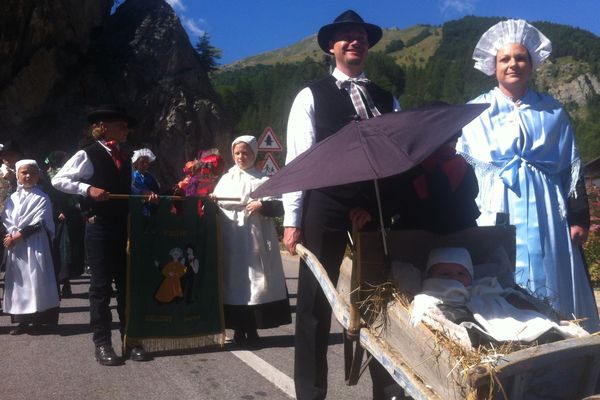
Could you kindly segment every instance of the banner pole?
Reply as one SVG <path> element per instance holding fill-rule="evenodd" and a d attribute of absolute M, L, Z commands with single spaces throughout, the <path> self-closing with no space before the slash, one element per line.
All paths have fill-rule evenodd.
<path fill-rule="evenodd" d="M 139 198 L 140 199 L 144 199 L 148 200 L 149 195 L 122 194 L 121 194 L 109 194 L 109 199 L 114 200 L 123 200 Z M 209 199 L 208 195 L 204 197 L 196 196 L 186 196 L 164 195 L 159 195 L 158 198 L 164 198 L 177 201 L 183 201 L 187 197 L 199 197 L 205 199 Z M 210 200 L 221 201 L 240 201 L 240 198 L 230 197 L 215 197 Z"/>

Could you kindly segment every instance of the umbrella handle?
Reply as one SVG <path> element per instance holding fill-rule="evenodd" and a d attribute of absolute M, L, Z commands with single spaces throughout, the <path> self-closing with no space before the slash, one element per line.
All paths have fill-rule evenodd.
<path fill-rule="evenodd" d="M 377 202 L 380 225 L 380 229 L 382 237 L 382 239 L 384 254 L 387 258 L 388 254 L 387 240 L 383 219 L 381 201 L 379 187 L 378 182 L 375 178 L 374 183 Z"/>

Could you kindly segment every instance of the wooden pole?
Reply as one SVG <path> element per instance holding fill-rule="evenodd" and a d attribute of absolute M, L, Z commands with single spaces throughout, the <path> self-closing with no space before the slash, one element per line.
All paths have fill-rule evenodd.
<path fill-rule="evenodd" d="M 149 195 L 120 194 L 109 194 L 109 199 L 114 200 L 127 200 L 133 198 L 146 199 L 146 201 L 149 197 Z M 230 197 L 217 197 L 213 198 L 205 197 L 201 197 L 204 199 L 210 199 L 216 201 L 240 201 L 240 198 Z M 160 195 L 159 198 L 164 198 L 176 201 L 182 201 L 187 197 L 185 196 L 164 195 Z M 200 197 L 198 196 L 187 196 L 190 197 Z"/>

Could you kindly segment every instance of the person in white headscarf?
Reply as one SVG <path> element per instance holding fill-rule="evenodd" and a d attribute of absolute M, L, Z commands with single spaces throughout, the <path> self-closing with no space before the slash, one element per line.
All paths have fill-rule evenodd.
<path fill-rule="evenodd" d="M 226 328 L 234 329 L 234 340 L 235 344 L 255 346 L 259 340 L 257 329 L 273 328 L 285 324 L 291 323 L 291 314 L 279 246 L 278 236 L 271 216 L 283 216 L 283 208 L 280 201 L 271 198 L 253 199 L 249 195 L 269 178 L 254 167 L 258 148 L 257 141 L 253 136 L 246 135 L 236 138 L 232 143 L 231 149 L 235 165 L 221 177 L 211 196 L 217 199 L 220 206 L 224 247 L 224 304 Z M 218 200 L 220 198 L 236 198 L 236 200 Z"/>
<path fill-rule="evenodd" d="M 55 230 L 51 201 L 48 196 L 37 186 L 40 176 L 40 170 L 35 160 L 24 159 L 17 162 L 15 166 L 18 184 L 16 192 L 12 194 L 6 203 L 2 218 L 6 231 L 3 241 L 6 251 L 6 268 L 4 298 L 4 312 L 11 315 L 12 322 L 19 324 L 9 332 L 14 335 L 25 333 L 42 325 L 54 325 L 58 323 L 59 298 L 51 250 L 51 243 Z"/>
<path fill-rule="evenodd" d="M 474 51 L 475 68 L 487 74 L 496 76 L 499 86 L 474 99 L 470 103 L 490 103 L 489 108 L 464 128 L 456 148 L 475 169 L 480 189 L 477 201 L 481 214 L 478 225 L 494 225 L 498 215 L 508 216 L 508 222 L 516 227 L 516 282 L 539 298 L 547 299 L 565 319 L 584 318 L 583 326 L 592 333 L 599 329 L 598 312 L 580 248 L 586 240 L 589 227 L 589 210 L 580 171 L 581 162 L 569 117 L 557 100 L 546 94 L 538 93 L 527 87 L 533 72 L 549 55 L 552 49 L 550 40 L 525 20 L 500 21 L 483 34 Z"/>

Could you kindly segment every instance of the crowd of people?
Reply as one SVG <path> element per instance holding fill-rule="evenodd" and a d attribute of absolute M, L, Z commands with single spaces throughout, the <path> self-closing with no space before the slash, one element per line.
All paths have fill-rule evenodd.
<path fill-rule="evenodd" d="M 475 69 L 496 77 L 498 85 L 470 102 L 490 104 L 488 108 L 456 135 L 456 141 L 444 144 L 422 163 L 407 172 L 381 180 L 382 207 L 389 229 L 425 229 L 444 234 L 479 225 L 495 225 L 500 216 L 516 227 L 516 282 L 535 296 L 548 300 L 555 310 L 565 318 L 581 319 L 588 332 L 598 331 L 598 313 L 581 250 L 589 229 L 589 211 L 571 122 L 561 105 L 553 97 L 533 91 L 528 85 L 534 70 L 551 54 L 551 41 L 524 20 L 501 21 L 484 33 L 474 49 Z M 112 347 L 110 302 L 114 282 L 121 333 L 125 324 L 127 202 L 109 202 L 109 193 L 140 194 L 149 197 L 144 213 L 152 214 L 161 189 L 148 167 L 157 157 L 146 147 L 129 154 L 124 145 L 135 120 L 119 106 L 102 106 L 87 114 L 92 142 L 71 156 L 55 151 L 48 158 L 47 176 L 34 160 L 27 159 L 15 142 L 5 142 L 0 150 L 2 164 L 0 184 L 5 272 L 3 308 L 16 324 L 11 335 L 57 323 L 60 296 L 70 296 L 69 279 L 82 274 L 84 262 L 90 269 L 89 301 L 94 357 L 103 366 L 123 363 Z M 260 339 L 258 330 L 291 323 L 291 314 L 274 218 L 283 216 L 283 245 L 293 255 L 297 243 L 303 243 L 320 261 L 335 284 L 353 224 L 363 228 L 376 214 L 373 187 L 358 183 L 284 194 L 283 198 L 253 198 L 249 195 L 269 178 L 255 169 L 258 148 L 254 136 L 237 136 L 229 149 L 235 164 L 204 193 L 219 205 L 224 251 L 224 310 L 226 327 L 234 330 L 233 341 L 240 346 L 255 346 Z M 349 9 L 318 31 L 318 46 L 336 60 L 332 74 L 299 91 L 292 105 L 287 128 L 287 163 L 350 123 L 401 110 L 393 95 L 367 79 L 364 68 L 368 52 L 382 37 L 381 27 L 364 21 L 357 13 Z M 327 395 L 327 351 L 332 311 L 311 270 L 301 260 L 299 270 L 295 334 L 294 379 L 297 399 L 324 399 Z M 377 362 L 369 363 L 374 399 L 405 398 L 401 389 Z M 138 362 L 150 359 L 143 346 L 133 344 L 125 350 L 124 357 Z M 455 263 L 463 286 L 470 286 L 473 273 L 468 260 Z M 442 269 L 432 262 L 428 270 L 435 279 Z"/>

